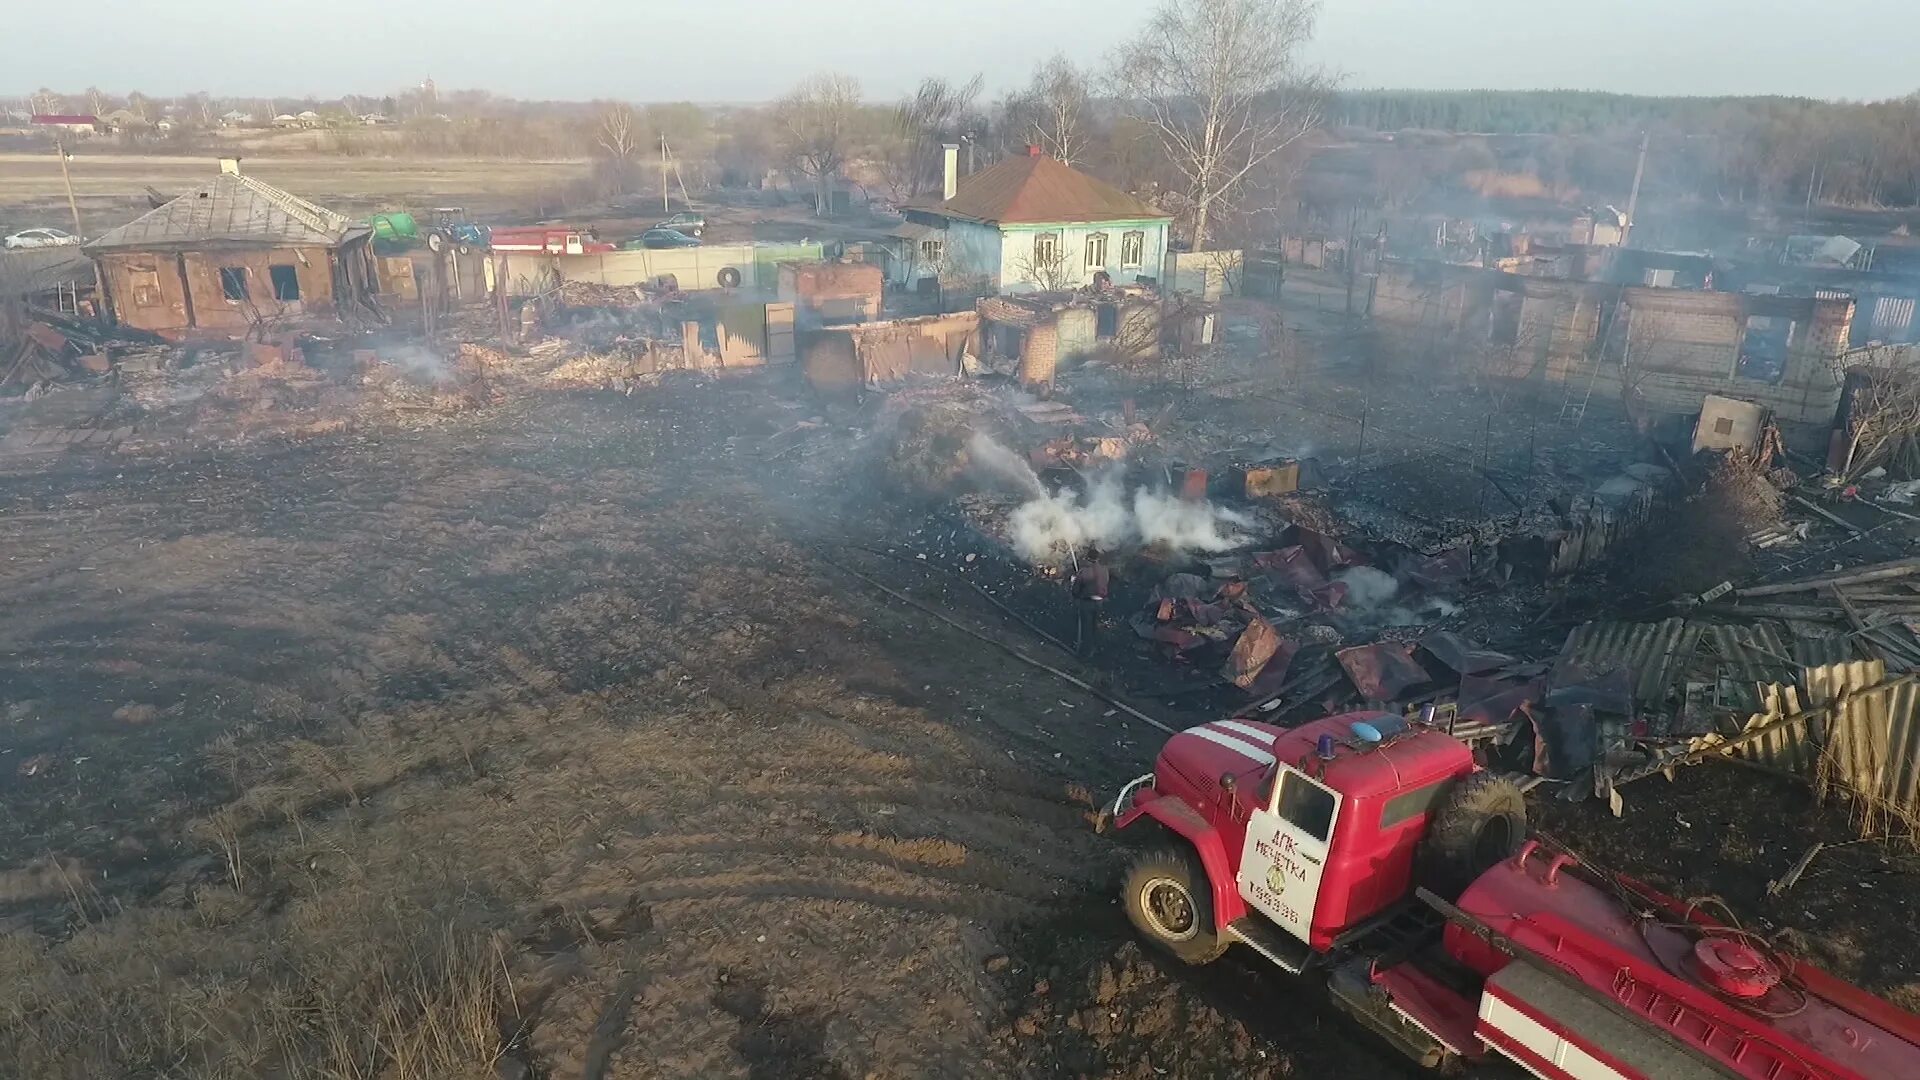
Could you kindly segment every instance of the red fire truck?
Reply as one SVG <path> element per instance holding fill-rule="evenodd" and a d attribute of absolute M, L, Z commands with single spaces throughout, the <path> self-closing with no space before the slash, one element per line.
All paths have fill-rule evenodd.
<path fill-rule="evenodd" d="M 1477 766 L 1467 746 L 1431 724 L 1382 713 L 1348 713 L 1289 729 L 1236 719 L 1211 723 L 1172 736 L 1149 773 L 1126 786 L 1111 808 L 1119 828 L 1150 818 L 1166 831 L 1169 842 L 1134 859 L 1121 894 L 1129 919 L 1148 940 L 1188 963 L 1205 963 L 1242 943 L 1290 973 L 1323 978 L 1335 1003 L 1424 1065 L 1448 1070 L 1496 1057 L 1553 1080 L 1902 1080 L 1920 1077 L 1920 1017 L 1792 959 L 1721 913 L 1674 900 L 1635 880 L 1592 868 L 1527 836 L 1524 799 L 1515 784 Z"/>
<path fill-rule="evenodd" d="M 489 243 L 491 250 L 510 252 L 542 252 L 548 254 L 581 254 L 611 252 L 616 250 L 616 245 L 599 240 L 590 229 L 565 225 L 557 226 L 496 227 L 490 230 Z"/>

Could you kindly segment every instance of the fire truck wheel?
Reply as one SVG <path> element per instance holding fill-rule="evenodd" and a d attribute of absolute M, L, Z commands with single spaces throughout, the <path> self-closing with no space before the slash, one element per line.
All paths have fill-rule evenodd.
<path fill-rule="evenodd" d="M 1457 899 L 1483 872 L 1517 852 L 1527 835 L 1525 799 L 1520 789 L 1511 782 L 1490 772 L 1477 771 L 1455 784 L 1438 810 L 1420 850 L 1420 881 L 1447 900 Z"/>
<path fill-rule="evenodd" d="M 1229 946 L 1215 932 L 1209 879 L 1188 850 L 1164 847 L 1141 855 L 1134 860 L 1126 874 L 1122 898 L 1127 915 L 1136 928 L 1156 946 L 1187 963 L 1197 965 L 1207 963 L 1221 956 Z"/>

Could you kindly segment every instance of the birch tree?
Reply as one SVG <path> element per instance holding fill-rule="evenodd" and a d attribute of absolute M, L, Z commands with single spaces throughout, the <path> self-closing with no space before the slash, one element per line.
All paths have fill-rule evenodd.
<path fill-rule="evenodd" d="M 1318 126 L 1324 104 L 1324 79 L 1301 68 L 1298 54 L 1312 36 L 1319 8 L 1317 0 L 1165 0 L 1139 36 L 1121 49 L 1115 79 L 1127 109 L 1152 129 L 1189 191 L 1194 247 L 1205 245 L 1210 217 L 1227 205 L 1249 173 Z"/>
<path fill-rule="evenodd" d="M 1048 155 L 1068 165 L 1084 164 L 1089 148 L 1087 116 L 1090 96 L 1086 76 L 1062 54 L 1056 54 L 1036 69 L 1028 88 L 1013 101 L 1011 111 L 1020 129 L 1030 142 L 1041 147 Z"/>
<path fill-rule="evenodd" d="M 824 217 L 830 211 L 829 182 L 838 174 L 849 153 L 860 95 L 859 83 L 854 77 L 824 72 L 808 78 L 775 104 L 774 112 L 781 135 L 782 148 L 788 160 L 816 183 L 816 212 Z"/>

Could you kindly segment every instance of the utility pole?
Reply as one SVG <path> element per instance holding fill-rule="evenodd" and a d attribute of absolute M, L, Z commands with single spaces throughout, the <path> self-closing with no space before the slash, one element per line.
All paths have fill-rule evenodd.
<path fill-rule="evenodd" d="M 668 178 L 669 161 L 667 140 L 663 131 L 660 136 L 661 154 L 661 173 L 663 214 L 671 214 L 668 193 L 669 189 Z"/>
<path fill-rule="evenodd" d="M 54 145 L 60 162 L 63 182 L 75 230 L 75 235 L 84 241 L 84 231 L 71 180 L 68 164 L 68 155 L 64 145 L 64 139 L 56 137 Z M 104 311 L 104 287 L 98 262 L 94 260 L 93 265 L 96 290 L 94 301 L 97 314 Z"/>
<path fill-rule="evenodd" d="M 68 164 L 68 154 L 65 148 L 63 139 L 56 138 L 54 145 L 59 159 L 66 195 L 75 229 L 75 235 L 84 238 L 84 232 L 71 180 Z"/>
<path fill-rule="evenodd" d="M 1643 131 L 1637 166 L 1626 213 L 1627 220 L 1622 231 L 1621 247 L 1628 246 L 1632 231 L 1637 221 L 1637 208 L 1647 160 L 1650 141 L 1650 132 Z"/>

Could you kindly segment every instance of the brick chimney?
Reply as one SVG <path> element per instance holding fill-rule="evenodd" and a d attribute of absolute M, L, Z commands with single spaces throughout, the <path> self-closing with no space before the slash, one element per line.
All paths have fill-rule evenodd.
<path fill-rule="evenodd" d="M 957 177 L 958 143 L 944 143 L 943 148 L 943 199 L 950 200 L 957 195 Z"/>
<path fill-rule="evenodd" d="M 1036 144 L 1028 144 L 1026 148 L 1027 156 L 1036 158 L 1046 156 L 1040 146 Z"/>
<path fill-rule="evenodd" d="M 241 175 L 240 156 L 223 157 L 218 160 L 221 174 Z"/>

